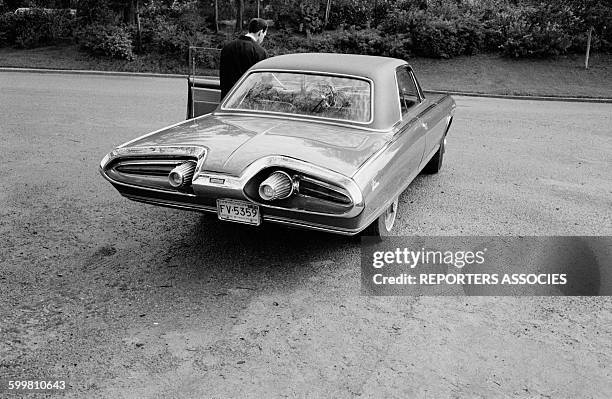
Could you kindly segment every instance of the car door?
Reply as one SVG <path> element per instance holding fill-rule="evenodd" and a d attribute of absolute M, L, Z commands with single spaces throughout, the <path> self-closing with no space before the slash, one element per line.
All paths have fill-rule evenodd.
<path fill-rule="evenodd" d="M 422 106 L 422 99 L 418 89 L 416 86 L 408 66 L 407 65 L 396 68 L 396 77 L 398 88 L 398 93 L 402 120 L 396 135 L 402 147 L 403 158 L 402 167 L 405 171 L 416 171 L 421 163 L 426 144 L 426 130 L 420 122 L 418 115 Z"/>
<path fill-rule="evenodd" d="M 214 77 L 194 77 L 192 76 L 188 78 L 187 120 L 189 119 L 213 112 L 220 102 L 220 86 L 219 79 Z"/>
<path fill-rule="evenodd" d="M 419 120 L 418 115 L 421 104 L 421 100 L 406 65 L 395 70 L 395 77 L 396 85 L 390 93 L 385 106 L 399 107 L 401 118 L 394 126 L 393 134 L 383 151 L 369 162 L 353 177 L 358 185 L 362 188 L 365 201 L 368 205 L 366 212 L 361 216 L 366 219 L 372 218 L 372 213 L 384 209 L 402 192 L 419 173 L 426 140 L 425 136 L 426 132 Z"/>
<path fill-rule="evenodd" d="M 448 125 L 448 116 L 441 112 L 441 108 L 438 103 L 444 96 L 443 94 L 431 94 L 425 97 L 413 71 L 409 70 L 410 74 L 421 100 L 418 110 L 418 114 L 419 122 L 425 131 L 425 146 L 423 162 L 427 161 L 437 149 L 442 140 Z"/>

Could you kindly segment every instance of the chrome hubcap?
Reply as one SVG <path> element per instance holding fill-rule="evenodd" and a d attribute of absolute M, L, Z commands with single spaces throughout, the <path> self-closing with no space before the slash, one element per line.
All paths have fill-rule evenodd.
<path fill-rule="evenodd" d="M 393 203 L 389 206 L 385 212 L 384 221 L 386 230 L 389 231 L 392 229 L 396 218 L 398 205 L 398 199 L 396 198 Z"/>

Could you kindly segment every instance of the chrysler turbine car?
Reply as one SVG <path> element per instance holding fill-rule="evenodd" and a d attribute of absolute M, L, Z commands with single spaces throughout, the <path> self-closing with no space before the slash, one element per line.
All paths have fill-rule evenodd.
<path fill-rule="evenodd" d="M 101 174 L 125 197 L 145 203 L 216 214 L 221 220 L 258 226 L 265 222 L 348 235 L 390 235 L 398 210 L 398 197 L 419 173 L 437 173 L 442 165 L 447 136 L 455 111 L 455 102 L 449 95 L 424 93 L 412 69 L 405 61 L 387 57 L 341 54 L 304 53 L 272 57 L 257 63 L 244 74 L 224 99 L 220 100 L 218 80 L 193 76 L 188 77 L 188 119 L 122 144 L 104 157 L 100 165 Z"/>

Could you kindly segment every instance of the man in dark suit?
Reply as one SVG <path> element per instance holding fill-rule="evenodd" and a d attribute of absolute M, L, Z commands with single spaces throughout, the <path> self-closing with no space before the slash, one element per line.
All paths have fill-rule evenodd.
<path fill-rule="evenodd" d="M 251 66 L 267 57 L 267 52 L 260 46 L 266 35 L 268 26 L 265 20 L 258 18 L 253 18 L 248 25 L 248 33 L 234 40 L 223 47 L 220 56 L 220 76 L 221 96 L 222 100 L 240 78 Z"/>

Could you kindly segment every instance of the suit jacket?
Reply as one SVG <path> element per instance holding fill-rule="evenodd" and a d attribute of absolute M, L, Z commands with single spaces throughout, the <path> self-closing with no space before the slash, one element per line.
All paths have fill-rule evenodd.
<path fill-rule="evenodd" d="M 220 75 L 221 97 L 223 99 L 234 85 L 240 78 L 251 66 L 267 57 L 267 53 L 261 46 L 248 36 L 244 35 L 222 47 L 223 48 L 220 55 Z"/>

